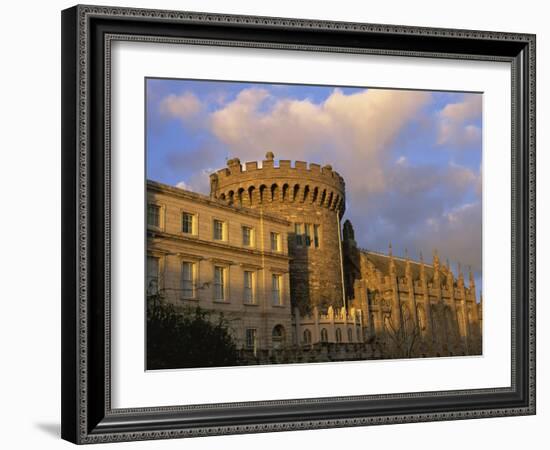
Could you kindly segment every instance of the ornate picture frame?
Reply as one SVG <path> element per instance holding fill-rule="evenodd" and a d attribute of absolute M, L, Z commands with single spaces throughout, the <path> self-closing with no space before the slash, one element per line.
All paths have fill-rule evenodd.
<path fill-rule="evenodd" d="M 62 438 L 78 444 L 338 427 L 535 414 L 535 35 L 524 34 L 244 16 L 79 5 L 62 12 Z M 471 389 L 306 398 L 123 408 L 113 408 L 111 334 L 115 325 L 111 320 L 111 183 L 114 175 L 111 171 L 111 47 L 117 41 L 155 43 L 159 45 L 186 43 L 191 45 L 323 52 L 453 60 L 497 61 L 509 64 L 511 69 L 511 256 L 511 385 Z"/>

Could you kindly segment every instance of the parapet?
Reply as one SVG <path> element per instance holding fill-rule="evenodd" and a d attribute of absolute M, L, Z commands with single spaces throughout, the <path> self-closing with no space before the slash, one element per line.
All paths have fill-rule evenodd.
<path fill-rule="evenodd" d="M 272 202 L 276 199 L 284 201 L 288 199 L 305 201 L 309 198 L 314 201 L 342 212 L 345 206 L 345 181 L 331 166 L 301 161 L 281 160 L 276 163 L 272 152 L 267 152 L 266 157 L 261 166 L 256 161 L 243 163 L 237 158 L 228 159 L 226 168 L 221 169 L 210 175 L 211 189 L 211 196 L 222 199 L 229 199 L 241 192 L 240 197 L 246 196 L 250 191 L 249 202 L 253 205 L 252 190 L 259 192 L 266 189 Z"/>
<path fill-rule="evenodd" d="M 309 163 L 302 161 L 279 160 L 277 165 L 276 165 L 272 151 L 266 154 L 266 159 L 262 161 L 262 167 L 255 161 L 242 164 L 238 157 L 227 160 L 227 167 L 216 171 L 217 178 L 216 183 L 213 187 L 218 188 L 222 188 L 231 184 L 240 184 L 247 181 L 274 180 L 285 178 L 295 179 L 305 182 L 309 180 L 327 184 L 343 193 L 345 190 L 345 181 L 329 164 L 322 166 L 315 163 Z"/>

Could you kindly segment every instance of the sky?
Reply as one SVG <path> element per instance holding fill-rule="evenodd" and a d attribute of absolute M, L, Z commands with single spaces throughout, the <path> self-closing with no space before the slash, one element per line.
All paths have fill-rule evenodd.
<path fill-rule="evenodd" d="M 237 157 L 243 162 L 264 160 L 266 151 L 273 151 L 276 160 L 283 159 L 329 164 L 344 177 L 346 184 L 346 212 L 344 218 L 352 221 L 358 246 L 387 254 L 390 241 L 395 255 L 404 255 L 406 250 L 411 258 L 418 259 L 420 252 L 429 263 L 436 248 L 443 263 L 448 259 L 454 272 L 460 262 L 468 280 L 467 269 L 470 265 L 474 273 L 479 297 L 482 261 L 481 247 L 482 225 L 481 189 L 482 131 L 482 93 L 472 93 L 368 88 L 190 80 L 146 79 L 146 120 L 147 178 L 205 194 L 209 194 L 209 174 L 226 166 L 227 159 Z"/>

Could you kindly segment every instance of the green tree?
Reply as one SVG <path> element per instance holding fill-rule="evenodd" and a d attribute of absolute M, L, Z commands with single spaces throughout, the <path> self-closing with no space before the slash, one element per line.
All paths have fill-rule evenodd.
<path fill-rule="evenodd" d="M 147 314 L 147 369 L 162 369 L 208 367 L 230 366 L 239 364 L 237 348 L 227 329 L 227 324 L 222 314 L 215 319 L 211 318 L 211 313 L 199 307 L 176 310 L 172 305 L 164 303 L 158 294 L 148 297 Z"/>

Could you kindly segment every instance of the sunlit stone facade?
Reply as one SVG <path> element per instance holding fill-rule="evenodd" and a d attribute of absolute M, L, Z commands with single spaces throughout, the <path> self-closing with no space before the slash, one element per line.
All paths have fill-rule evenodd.
<path fill-rule="evenodd" d="M 282 160 L 277 164 L 269 151 L 260 168 L 257 162 L 242 163 L 236 158 L 228 161 L 228 166 L 210 175 L 211 193 L 207 196 L 149 181 L 147 187 L 147 271 L 146 288 L 149 295 L 160 293 L 164 299 L 177 307 L 197 305 L 216 314 L 222 314 L 238 347 L 251 362 L 307 362 L 379 358 L 466 355 L 481 354 L 481 302 L 477 302 L 474 279 L 471 273 L 466 287 L 462 271 L 455 277 L 447 264 L 441 264 L 436 253 L 431 264 L 393 256 L 391 250 L 385 255 L 357 248 L 351 223 L 340 224 L 345 205 L 345 184 L 343 178 L 329 166 Z"/>

